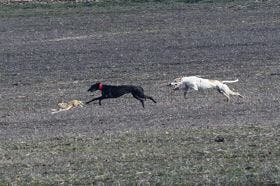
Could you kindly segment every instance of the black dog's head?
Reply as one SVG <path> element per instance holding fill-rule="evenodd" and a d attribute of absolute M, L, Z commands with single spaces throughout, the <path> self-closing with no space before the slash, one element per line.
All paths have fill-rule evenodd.
<path fill-rule="evenodd" d="M 99 90 L 99 87 L 101 83 L 96 83 L 92 85 L 91 86 L 88 90 L 89 92 L 93 92 Z"/>

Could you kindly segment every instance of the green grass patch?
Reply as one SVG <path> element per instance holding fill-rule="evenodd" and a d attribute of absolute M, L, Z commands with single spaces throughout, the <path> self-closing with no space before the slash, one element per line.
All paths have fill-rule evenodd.
<path fill-rule="evenodd" d="M 139 132 L 131 131 L 110 135 L 103 135 L 87 137 L 61 137 L 46 139 L 40 139 L 28 141 L 1 141 L 1 180 L 19 185 L 58 184 L 88 185 L 93 184 L 156 184 L 165 185 L 198 184 L 207 185 L 211 184 L 234 185 L 240 184 L 251 185 L 267 183 L 280 183 L 280 167 L 279 126 L 274 126 L 273 130 L 268 127 L 258 127 L 252 126 L 221 129 L 210 128 L 152 131 L 145 131 Z M 224 137 L 225 142 L 217 142 L 213 139 L 218 135 Z"/>

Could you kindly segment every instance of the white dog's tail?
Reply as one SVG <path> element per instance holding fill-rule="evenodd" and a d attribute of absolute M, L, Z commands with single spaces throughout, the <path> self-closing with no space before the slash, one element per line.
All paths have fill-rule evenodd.
<path fill-rule="evenodd" d="M 236 80 L 230 81 L 222 81 L 222 83 L 234 83 L 239 81 L 237 78 Z"/>

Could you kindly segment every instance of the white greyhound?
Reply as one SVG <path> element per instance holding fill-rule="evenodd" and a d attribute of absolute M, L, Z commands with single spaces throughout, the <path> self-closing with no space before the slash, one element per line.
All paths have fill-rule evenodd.
<path fill-rule="evenodd" d="M 174 90 L 183 90 L 184 92 L 184 97 L 186 98 L 187 91 L 190 89 L 198 90 L 203 89 L 208 89 L 213 88 L 217 89 L 219 93 L 221 93 L 225 96 L 226 96 L 228 102 L 230 99 L 230 95 L 234 95 L 244 98 L 238 92 L 234 92 L 224 83 L 231 83 L 238 82 L 238 79 L 231 81 L 223 81 L 206 79 L 196 76 L 189 76 L 187 77 L 180 77 L 173 80 L 169 85 L 174 87 Z"/>

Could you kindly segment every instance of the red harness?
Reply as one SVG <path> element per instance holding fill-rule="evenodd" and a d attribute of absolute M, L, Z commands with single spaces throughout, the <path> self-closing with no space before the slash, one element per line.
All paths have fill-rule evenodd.
<path fill-rule="evenodd" d="M 100 82 L 98 88 L 101 92 L 103 88 L 103 84 L 101 83 Z"/>

